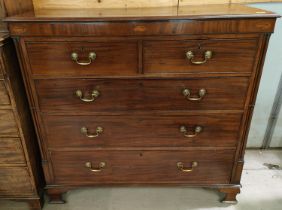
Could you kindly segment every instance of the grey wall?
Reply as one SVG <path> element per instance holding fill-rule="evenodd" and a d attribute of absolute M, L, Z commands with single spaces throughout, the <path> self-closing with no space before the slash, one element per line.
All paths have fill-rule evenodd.
<path fill-rule="evenodd" d="M 274 148 L 275 147 L 282 147 L 282 111 L 280 111 L 280 114 L 278 116 L 278 120 L 276 125 L 274 131 L 270 145 L 270 147 Z"/>
<path fill-rule="evenodd" d="M 272 36 L 270 40 L 269 47 L 266 58 L 260 86 L 259 90 L 256 104 L 250 130 L 248 142 L 248 147 L 261 147 L 262 145 L 269 118 L 272 108 L 278 86 L 280 78 L 282 71 L 282 19 L 280 18 L 277 22 L 275 32 Z M 275 147 L 278 146 L 282 147 L 282 113 L 280 114 L 277 125 L 275 129 L 272 141 L 271 146 Z M 257 4 L 250 4 L 250 6 L 268 10 L 282 15 L 282 3 L 261 3 Z"/>

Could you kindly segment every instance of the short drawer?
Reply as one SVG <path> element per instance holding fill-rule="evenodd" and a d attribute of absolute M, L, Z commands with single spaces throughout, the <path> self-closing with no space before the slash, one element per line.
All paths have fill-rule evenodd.
<path fill-rule="evenodd" d="M 48 146 L 52 148 L 73 148 L 82 147 L 86 148 L 111 147 L 189 147 L 193 146 L 220 147 L 236 147 L 238 140 L 238 133 L 240 129 L 241 114 L 206 114 L 201 116 L 197 115 L 173 116 L 83 116 L 61 116 L 43 115 L 43 119 Z"/>
<path fill-rule="evenodd" d="M 47 42 L 39 43 L 34 42 L 26 44 L 32 73 L 34 75 L 63 76 L 70 76 L 103 75 L 109 76 L 128 75 L 132 75 L 137 74 L 138 68 L 138 46 L 136 42 L 106 42 L 102 43 L 86 42 Z"/>
<path fill-rule="evenodd" d="M 17 125 L 15 120 L 14 115 L 12 110 L 0 110 L 0 136 L 18 136 L 18 130 Z"/>
<path fill-rule="evenodd" d="M 233 78 L 194 79 L 188 80 L 103 80 L 75 79 L 53 80 L 36 80 L 35 83 L 40 107 L 43 112 L 54 111 L 80 113 L 84 111 L 92 112 L 109 111 L 152 110 L 222 110 L 243 109 L 247 92 L 249 81 L 248 77 L 235 77 Z"/>
<path fill-rule="evenodd" d="M 23 164 L 25 163 L 25 159 L 21 142 L 19 138 L 6 138 L 0 137 L 0 164 L 16 164 L 18 163 Z"/>
<path fill-rule="evenodd" d="M 218 40 L 204 40 L 170 41 L 148 41 L 144 42 L 143 57 L 144 55 L 144 73 L 201 73 L 207 72 L 208 73 L 247 73 L 252 71 L 257 50 L 257 45 L 258 41 L 253 39 L 243 40 L 225 40 L 222 39 Z"/>
<path fill-rule="evenodd" d="M 204 184 L 226 184 L 230 183 L 230 178 L 233 164 L 234 150 L 227 150 L 185 151 L 137 151 L 86 151 L 62 152 L 52 151 L 51 156 L 55 179 L 55 184 L 95 184 L 118 183 L 179 183 Z"/>
<path fill-rule="evenodd" d="M 29 196 L 35 194 L 32 185 L 30 181 L 31 177 L 30 178 L 28 170 L 27 168 L 13 167 L 1 167 L 0 170 L 0 194 L 6 196 L 21 196 L 19 197 Z"/>
<path fill-rule="evenodd" d="M 10 103 L 10 99 L 6 88 L 3 80 L 0 80 L 0 106 L 3 105 L 9 105 Z"/>

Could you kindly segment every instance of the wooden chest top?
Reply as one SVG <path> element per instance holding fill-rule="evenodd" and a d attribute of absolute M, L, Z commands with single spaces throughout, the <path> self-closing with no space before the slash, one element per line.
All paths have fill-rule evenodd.
<path fill-rule="evenodd" d="M 91 36 L 130 36 L 135 35 L 139 36 L 158 35 L 212 34 L 225 33 L 268 33 L 274 31 L 275 19 L 279 16 L 270 12 L 237 4 L 225 4 L 221 5 L 209 5 L 208 7 L 198 6 L 167 7 L 157 8 L 121 9 L 40 9 L 28 10 L 21 14 L 8 17 L 4 20 L 9 22 L 10 33 L 14 36 Z"/>

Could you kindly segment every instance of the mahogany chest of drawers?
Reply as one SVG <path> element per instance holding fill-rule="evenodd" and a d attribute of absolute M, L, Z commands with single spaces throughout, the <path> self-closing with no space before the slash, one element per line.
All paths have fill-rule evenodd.
<path fill-rule="evenodd" d="M 181 185 L 218 188 L 220 192 L 226 193 L 225 202 L 234 202 L 240 190 L 240 179 L 244 161 L 243 157 L 250 122 L 269 38 L 273 31 L 277 15 L 268 12 L 238 5 L 222 5 L 215 12 L 207 10 L 183 8 L 181 14 L 156 13 L 146 14 L 146 9 L 132 16 L 116 12 L 112 15 L 104 15 L 95 11 L 81 15 L 81 11 L 53 10 L 31 12 L 8 18 L 10 32 L 16 42 L 30 104 L 41 148 L 42 163 L 47 183 L 47 192 L 52 203 L 62 202 L 62 193 L 74 188 L 88 186 L 125 184 L 130 185 L 146 184 Z"/>
<path fill-rule="evenodd" d="M 37 141 L 26 97 L 15 50 L 12 40 L 7 33 L 0 33 L 0 199 L 9 199 L 26 202 L 29 204 L 31 210 L 37 210 L 41 209 L 44 185 Z"/>

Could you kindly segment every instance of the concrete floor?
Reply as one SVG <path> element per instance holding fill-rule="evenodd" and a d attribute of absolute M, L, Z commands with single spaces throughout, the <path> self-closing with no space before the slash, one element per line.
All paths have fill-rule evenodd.
<path fill-rule="evenodd" d="M 246 162 L 242 178 L 242 184 L 243 186 L 241 194 L 237 196 L 239 203 L 236 205 L 229 205 L 218 203 L 220 196 L 216 191 L 208 189 L 201 189 L 177 187 L 163 188 L 150 188 L 146 187 L 138 188 L 98 188 L 78 190 L 72 191 L 66 194 L 67 203 L 63 205 L 46 204 L 43 210 L 189 210 L 214 210 L 218 209 L 235 210 L 282 210 L 282 170 L 270 170 L 262 164 L 267 163 L 282 165 L 282 150 L 278 151 L 274 150 L 269 151 L 249 150 L 246 154 Z M 0 201 L 0 210 L 28 210 L 24 204 L 7 201 Z"/>

